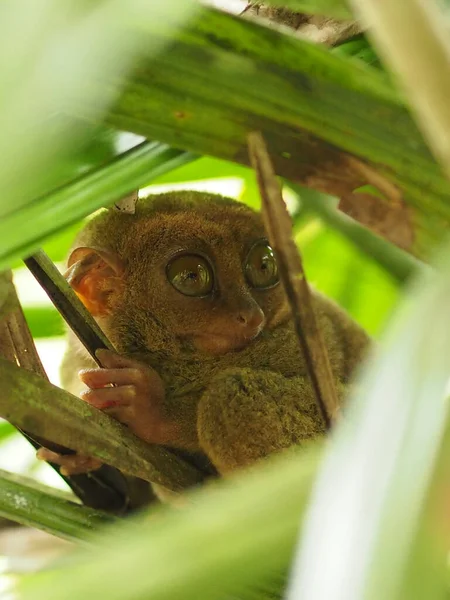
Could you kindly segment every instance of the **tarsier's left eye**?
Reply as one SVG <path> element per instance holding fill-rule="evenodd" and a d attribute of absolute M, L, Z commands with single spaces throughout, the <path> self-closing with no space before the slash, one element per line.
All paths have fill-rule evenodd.
<path fill-rule="evenodd" d="M 182 255 L 175 258 L 168 263 L 166 270 L 168 280 L 176 290 L 185 295 L 197 297 L 206 296 L 212 292 L 214 279 L 211 267 L 207 260 L 200 256 L 196 255 Z"/>
<path fill-rule="evenodd" d="M 248 255 L 244 266 L 246 277 L 251 286 L 255 288 L 261 289 L 273 287 L 279 282 L 278 269 L 273 250 L 267 242 L 262 240 L 256 243 L 251 249 Z"/>

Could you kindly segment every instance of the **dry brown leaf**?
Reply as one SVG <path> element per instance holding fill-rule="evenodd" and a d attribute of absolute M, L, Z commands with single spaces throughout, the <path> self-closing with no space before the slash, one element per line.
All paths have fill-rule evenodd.
<path fill-rule="evenodd" d="M 341 43 L 363 31 L 363 27 L 355 21 L 340 21 L 327 17 L 316 15 L 310 15 L 285 8 L 268 6 L 261 2 L 250 2 L 242 14 L 245 15 L 266 19 L 273 23 L 286 26 L 293 30 L 302 37 L 316 43 L 332 46 Z"/>
<path fill-rule="evenodd" d="M 368 228 L 375 233 L 383 237 L 404 250 L 410 250 L 414 242 L 414 230 L 412 221 L 410 208 L 403 202 L 393 204 L 371 194 L 354 192 L 341 197 L 339 204 L 339 209 L 352 218 Z"/>

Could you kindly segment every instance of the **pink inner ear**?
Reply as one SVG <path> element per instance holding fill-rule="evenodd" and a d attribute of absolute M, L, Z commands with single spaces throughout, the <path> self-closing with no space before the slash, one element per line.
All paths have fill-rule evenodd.
<path fill-rule="evenodd" d="M 67 264 L 69 268 L 73 266 L 77 262 L 81 261 L 91 254 L 99 257 L 113 270 L 115 275 L 118 276 L 122 275 L 124 271 L 124 266 L 123 262 L 115 253 L 96 247 L 79 247 L 74 250 L 69 257 Z"/>
<path fill-rule="evenodd" d="M 121 261 L 111 253 L 93 248 L 82 247 L 75 250 L 68 260 L 69 268 L 65 274 L 66 279 L 91 314 L 95 316 L 107 315 L 111 309 L 108 300 L 111 292 L 117 291 L 120 277 L 123 272 L 123 267 Z"/>

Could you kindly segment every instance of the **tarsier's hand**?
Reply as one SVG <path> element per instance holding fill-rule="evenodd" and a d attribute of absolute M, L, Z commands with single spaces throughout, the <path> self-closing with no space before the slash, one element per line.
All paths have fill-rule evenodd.
<path fill-rule="evenodd" d="M 136 360 L 125 357 L 110 351 L 101 349 L 97 351 L 97 356 L 105 368 L 84 370 L 79 373 L 80 379 L 89 389 L 80 394 L 81 399 L 95 407 L 104 411 L 120 422 L 126 425 L 140 438 L 149 443 L 156 444 L 170 444 L 176 437 L 176 425 L 163 417 L 163 406 L 165 395 L 164 383 L 154 369 Z"/>
<path fill-rule="evenodd" d="M 111 351 L 102 349 L 97 351 L 97 355 L 104 367 L 80 371 L 79 376 L 88 389 L 79 394 L 82 400 L 105 412 L 120 422 L 128 426 L 132 432 L 145 441 L 154 444 L 170 445 L 177 437 L 177 426 L 163 417 L 163 404 L 165 396 L 164 383 L 154 369 L 138 361 L 124 357 Z M 47 449 L 40 449 L 37 454 L 38 458 L 60 465 L 62 475 L 70 475 L 87 472 L 100 468 L 101 462 L 97 459 L 78 454 L 65 456 L 54 453 Z"/>

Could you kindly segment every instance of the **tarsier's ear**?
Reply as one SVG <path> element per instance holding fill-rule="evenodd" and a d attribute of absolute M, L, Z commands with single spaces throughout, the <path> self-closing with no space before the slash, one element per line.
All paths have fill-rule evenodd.
<path fill-rule="evenodd" d="M 68 261 L 68 269 L 65 274 L 67 280 L 85 306 L 93 316 L 102 316 L 110 313 L 113 297 L 121 288 L 122 278 L 124 271 L 123 263 L 114 253 L 93 247 L 81 247 L 74 250 L 71 254 Z"/>

